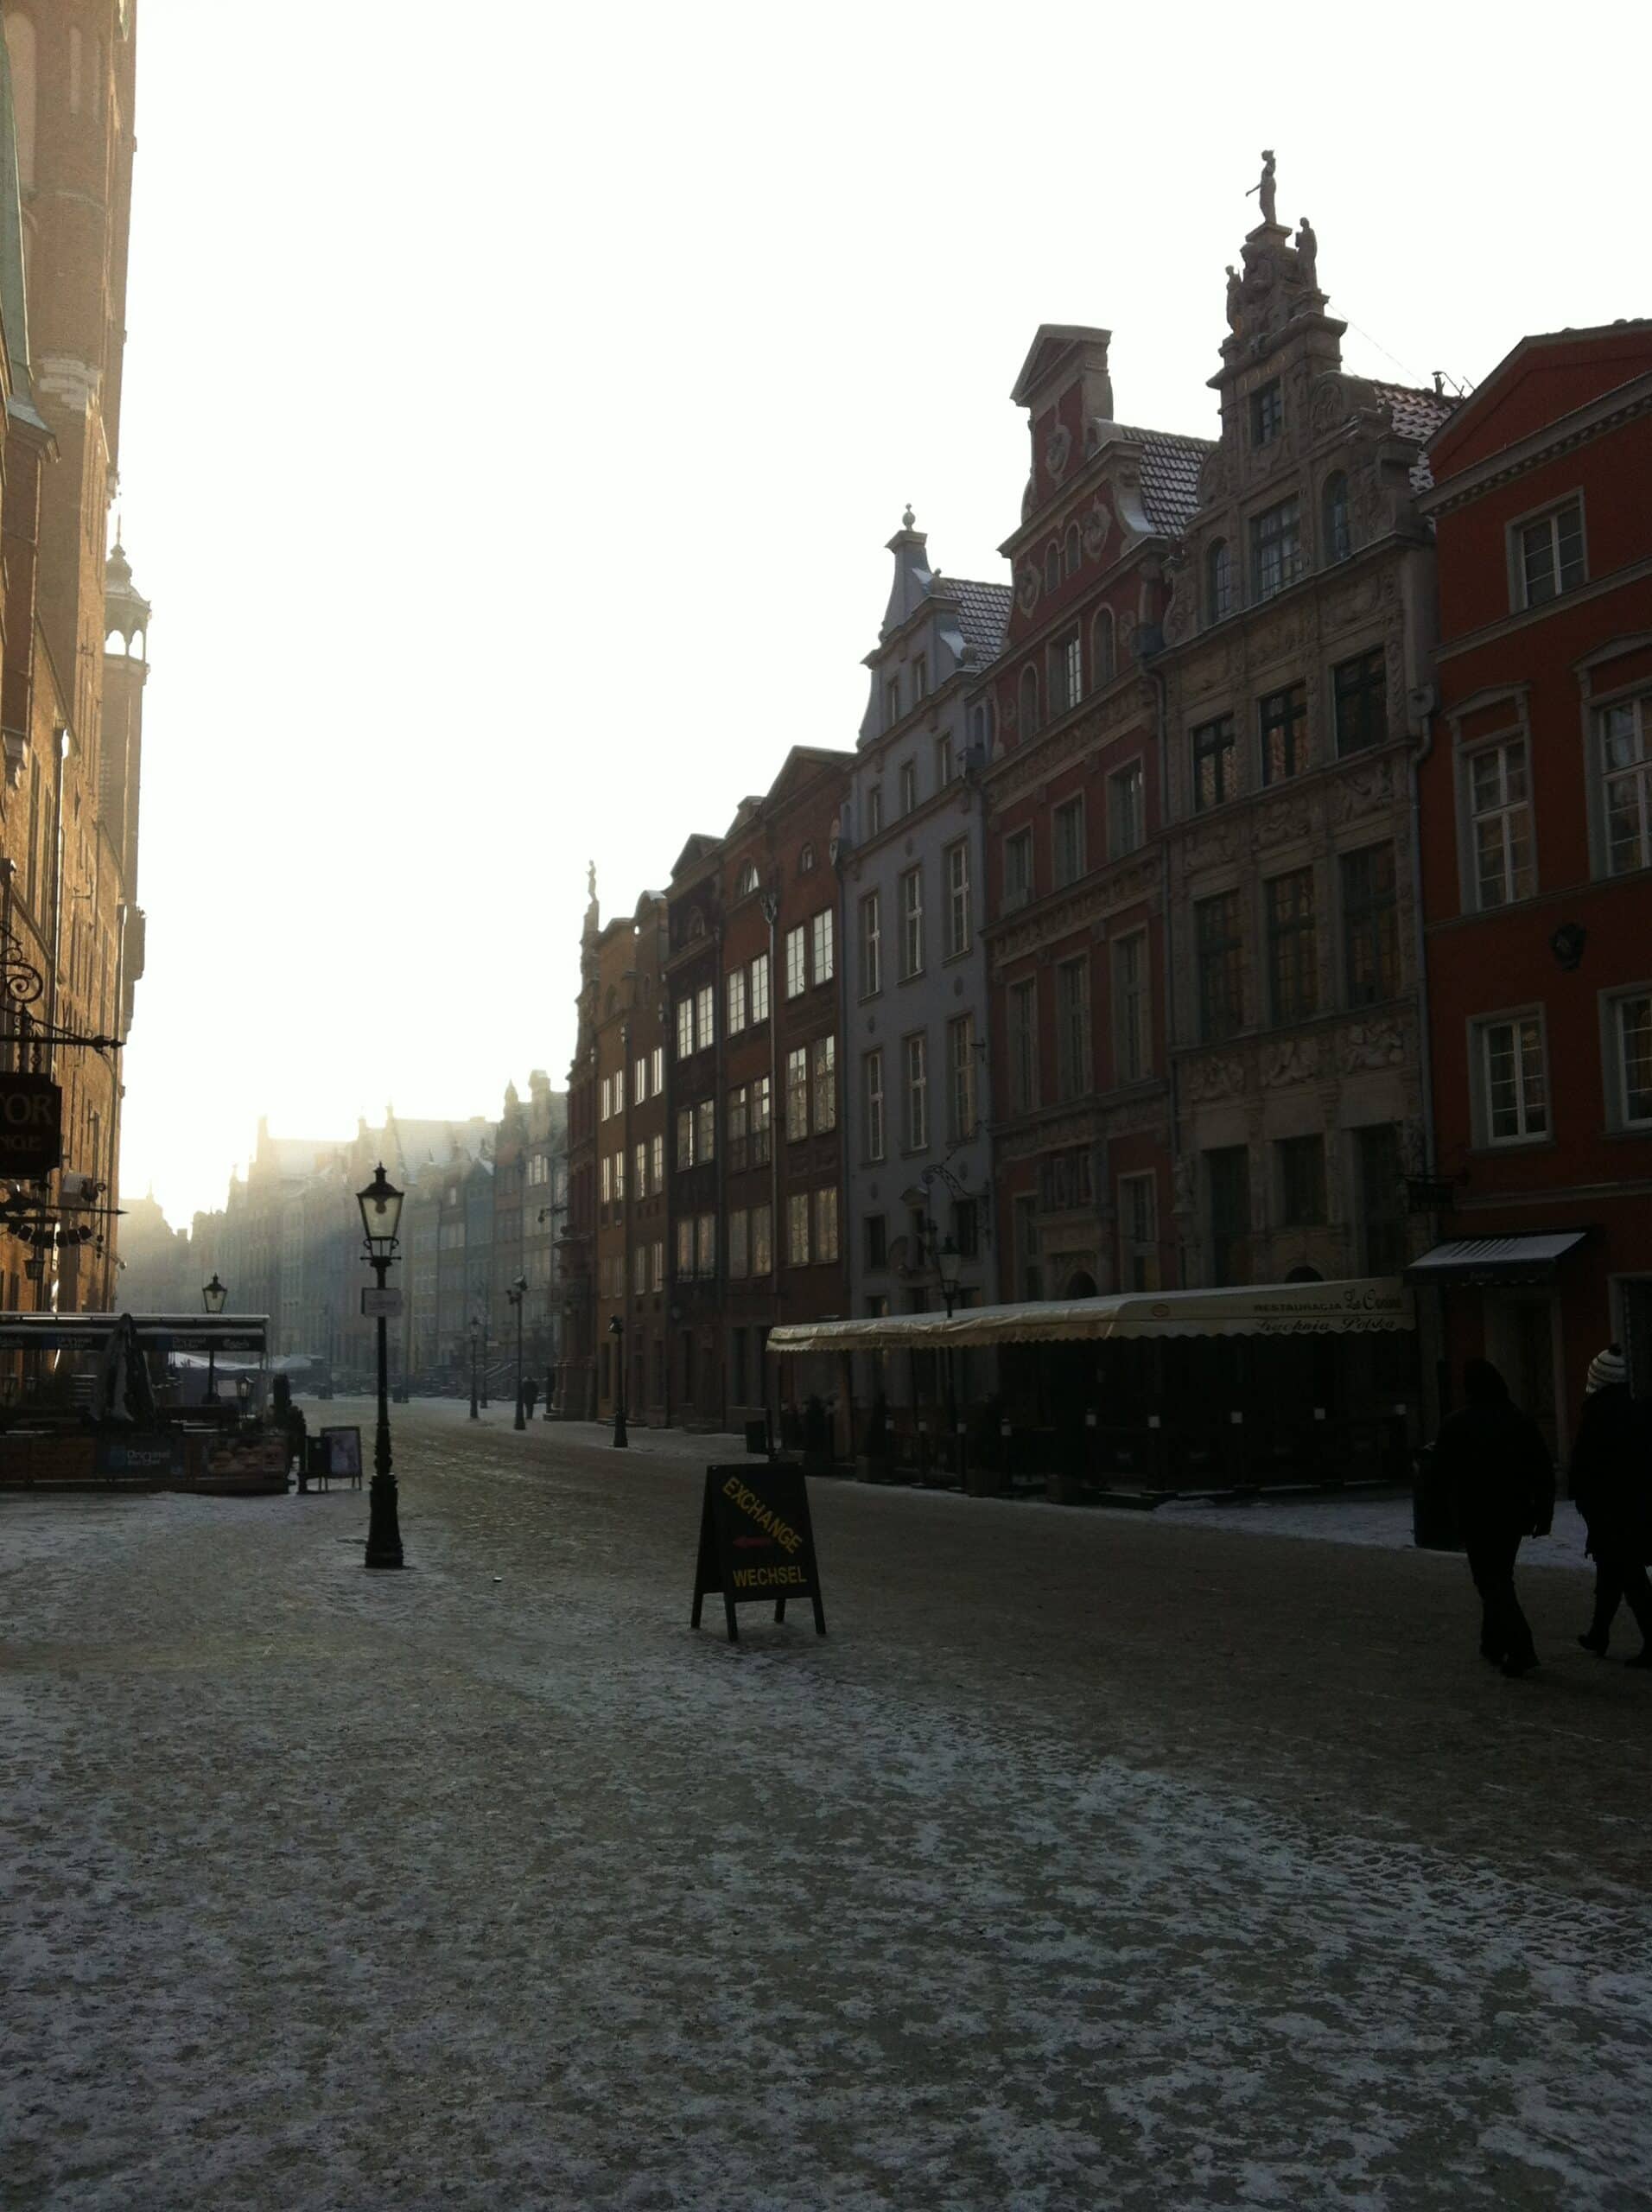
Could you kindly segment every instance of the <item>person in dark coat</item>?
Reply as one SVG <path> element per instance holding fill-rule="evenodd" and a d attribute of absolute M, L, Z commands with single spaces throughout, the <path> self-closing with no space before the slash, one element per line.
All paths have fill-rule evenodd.
<path fill-rule="evenodd" d="M 1510 1676 L 1525 1674 L 1537 1663 L 1531 1631 L 1515 1592 L 1513 1573 L 1520 1543 L 1526 1535 L 1547 1535 L 1553 1522 L 1554 1474 L 1549 1452 L 1536 1423 L 1512 1403 L 1500 1372 L 1484 1359 L 1469 1359 L 1463 1372 L 1466 1403 L 1442 1423 L 1435 1451 L 1435 1469 L 1452 1497 L 1475 1586 L 1483 1604 L 1481 1654 Z"/>
<path fill-rule="evenodd" d="M 1642 1649 L 1627 1665 L 1652 1669 L 1652 1589 L 1646 1567 L 1652 1555 L 1652 1406 L 1631 1397 L 1622 1348 L 1613 1344 L 1592 1360 L 1570 1467 L 1571 1493 L 1589 1529 L 1589 1551 L 1597 1566 L 1592 1627 L 1579 1639 L 1585 1648 L 1604 1657 L 1619 1602 L 1625 1599 L 1642 1636 Z"/>

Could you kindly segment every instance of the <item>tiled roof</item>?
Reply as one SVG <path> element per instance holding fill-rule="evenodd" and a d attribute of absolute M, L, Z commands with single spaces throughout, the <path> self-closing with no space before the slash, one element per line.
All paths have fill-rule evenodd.
<path fill-rule="evenodd" d="M 959 603 L 959 626 L 967 649 L 972 652 L 977 664 L 983 665 L 996 658 L 1003 645 L 1013 595 L 1008 585 L 944 576 L 939 580 L 943 588 L 956 594 Z"/>
<path fill-rule="evenodd" d="M 1439 394 L 1428 390 L 1373 382 L 1370 388 L 1390 410 L 1395 434 L 1423 449 L 1450 415 L 1458 403 L 1453 396 Z M 1426 456 L 1420 450 L 1409 473 L 1413 491 L 1420 492 L 1430 487 L 1433 480 Z"/>
<path fill-rule="evenodd" d="M 1142 492 L 1144 509 L 1155 529 L 1171 536 L 1179 534 L 1191 520 L 1199 505 L 1198 489 L 1200 471 L 1205 457 L 1215 448 L 1211 441 L 1120 425 L 1121 435 L 1142 448 Z"/>

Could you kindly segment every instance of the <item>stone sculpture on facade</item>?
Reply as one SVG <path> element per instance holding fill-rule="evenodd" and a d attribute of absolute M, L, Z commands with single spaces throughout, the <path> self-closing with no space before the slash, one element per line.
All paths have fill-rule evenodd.
<path fill-rule="evenodd" d="M 1295 243 L 1299 270 L 1303 283 L 1309 291 L 1317 290 L 1317 236 L 1305 215 L 1300 220 Z"/>
<path fill-rule="evenodd" d="M 1263 168 L 1258 184 L 1248 189 L 1246 195 L 1258 194 L 1262 226 L 1274 226 L 1276 221 L 1275 159 L 1273 149 L 1262 149 Z"/>

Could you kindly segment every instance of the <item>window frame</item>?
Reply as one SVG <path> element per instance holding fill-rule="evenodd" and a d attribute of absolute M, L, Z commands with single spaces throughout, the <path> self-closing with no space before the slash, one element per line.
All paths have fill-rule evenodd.
<path fill-rule="evenodd" d="M 1613 1134 L 1638 1136 L 1652 1134 L 1652 980 L 1611 986 L 1599 993 L 1604 1066 L 1603 1071 L 1606 1128 Z M 1645 1114 L 1630 1114 L 1630 1066 L 1625 1047 L 1623 1017 L 1625 1008 L 1642 1002 L 1648 1007 L 1648 1039 Z"/>
<path fill-rule="evenodd" d="M 1198 1041 L 1201 1044 L 1222 1043 L 1242 1033 L 1245 1027 L 1244 985 L 1245 934 L 1240 895 L 1236 887 L 1193 900 L 1195 982 L 1198 1009 Z M 1221 939 L 1207 942 L 1204 917 L 1218 908 L 1223 909 L 1227 922 Z M 1222 984 L 1220 1008 L 1211 985 L 1218 979 Z M 1213 954 L 1220 963 L 1216 968 L 1208 964 Z"/>
<path fill-rule="evenodd" d="M 862 1055 L 863 1159 L 868 1165 L 882 1162 L 886 1156 L 886 1118 L 882 1046 L 867 1049 Z"/>
<path fill-rule="evenodd" d="M 1399 934 L 1397 850 L 1393 838 L 1340 850 L 1337 854 L 1337 886 L 1342 929 L 1342 980 L 1344 1004 L 1351 1010 L 1378 1005 L 1400 995 L 1401 985 Z M 1387 892 L 1354 885 L 1351 873 L 1356 863 L 1370 861 L 1373 856 L 1386 854 L 1388 861 Z M 1357 978 L 1363 957 L 1379 982 L 1385 978 L 1389 988 L 1368 994 L 1362 989 Z"/>
<path fill-rule="evenodd" d="M 1148 926 L 1145 925 L 1115 937 L 1113 942 L 1112 986 L 1115 1081 L 1122 1087 L 1153 1077 L 1153 998 Z M 1139 960 L 1139 969 L 1131 977 L 1125 975 L 1127 962 Z"/>
<path fill-rule="evenodd" d="M 1299 679 L 1258 697 L 1256 704 L 1260 781 L 1262 788 L 1274 788 L 1300 775 L 1306 768 L 1307 684 Z M 1284 765 L 1275 772 L 1273 765 L 1274 749 L 1270 741 L 1277 736 L 1282 741 L 1280 748 Z"/>
<path fill-rule="evenodd" d="M 1108 773 L 1108 853 L 1109 860 L 1119 861 L 1142 849 L 1147 842 L 1145 791 L 1145 763 L 1139 754 Z M 1121 791 L 1128 789 L 1131 802 L 1127 813 L 1119 804 Z M 1121 817 L 1132 826 L 1134 833 L 1127 839 L 1120 833 Z"/>
<path fill-rule="evenodd" d="M 1082 791 L 1071 794 L 1051 809 L 1051 848 L 1053 890 L 1065 889 L 1081 881 L 1087 871 L 1084 797 Z M 1067 849 L 1064 858 L 1064 841 Z"/>
<path fill-rule="evenodd" d="M 1652 689 L 1644 679 L 1617 692 L 1588 702 L 1591 776 L 1598 823 L 1599 880 L 1607 881 L 1652 868 Z M 1613 840 L 1612 789 L 1619 782 L 1631 786 L 1637 820 L 1634 857 L 1624 866 L 1617 866 Z M 1626 767 L 1613 769 L 1608 759 L 1609 724 L 1612 717 L 1627 713 L 1631 716 L 1631 740 L 1639 750 Z"/>
<path fill-rule="evenodd" d="M 863 894 L 859 901 L 861 966 L 861 987 L 858 995 L 862 1001 L 879 995 L 882 988 L 881 959 L 880 887 L 875 887 Z"/>
<path fill-rule="evenodd" d="M 1301 580 L 1305 572 L 1299 495 L 1293 493 L 1249 517 L 1252 604 L 1261 605 Z M 1273 581 L 1266 581 L 1271 566 L 1277 569 Z"/>
<path fill-rule="evenodd" d="M 1550 1079 L 1545 1007 L 1540 1003 L 1469 1016 L 1471 1105 L 1476 1149 L 1500 1151 L 1548 1143 L 1554 1140 L 1553 1086 Z M 1516 1105 L 1518 1127 L 1511 1133 L 1498 1135 L 1494 1128 L 1490 1059 L 1491 1033 L 1507 1027 L 1515 1033 L 1513 1058 L 1517 1079 Z M 1524 1038 L 1520 1033 L 1527 1024 L 1535 1031 L 1541 1084 L 1543 1126 L 1533 1128 L 1524 1087 Z"/>
<path fill-rule="evenodd" d="M 918 1155 L 930 1149 L 928 1097 L 927 1031 L 918 1030 L 907 1033 L 902 1037 L 902 1154 Z"/>
<path fill-rule="evenodd" d="M 1531 768 L 1533 748 L 1528 733 L 1522 727 L 1464 746 L 1458 753 L 1464 812 L 1467 898 L 1465 912 L 1487 914 L 1516 905 L 1538 894 L 1539 884 Z M 1498 821 L 1503 895 L 1487 899 L 1482 862 L 1481 823 Z M 1483 808 L 1477 802 L 1476 765 L 1493 756 L 1502 756 L 1497 804 Z M 1521 753 L 1524 787 L 1523 796 L 1512 801 L 1508 796 L 1509 779 L 1507 755 L 1516 748 Z M 1525 816 L 1525 883 L 1522 888 L 1510 823 L 1515 815 Z"/>
<path fill-rule="evenodd" d="M 1275 1027 L 1315 1020 L 1321 1009 L 1318 887 L 1314 866 L 1307 863 L 1267 876 L 1262 882 L 1264 931 L 1270 1023 Z M 1287 911 L 1282 901 L 1288 886 L 1293 900 L 1306 884 L 1306 903 Z"/>
<path fill-rule="evenodd" d="M 1158 1173 L 1151 1168 L 1119 1175 L 1115 1181 L 1115 1218 L 1117 1233 L 1119 1286 L 1128 1293 L 1151 1293 L 1160 1291 L 1159 1216 Z M 1146 1210 L 1146 1236 L 1142 1234 L 1143 1222 L 1132 1201 L 1145 1189 L 1148 1202 Z"/>
<path fill-rule="evenodd" d="M 1551 605 L 1590 582 L 1587 516 L 1584 491 L 1580 484 L 1560 499 L 1548 500 L 1512 518 L 1506 524 L 1511 613 L 1523 613 Z M 1549 523 L 1548 543 L 1555 580 L 1554 589 L 1535 599 L 1532 595 L 1526 556 L 1525 533 L 1543 523 Z M 1578 516 L 1579 573 L 1570 583 L 1563 580 L 1560 554 L 1559 518 L 1574 506 Z"/>
<path fill-rule="evenodd" d="M 901 982 L 911 981 L 924 972 L 925 959 L 922 861 L 902 872 L 899 877 Z"/>
<path fill-rule="evenodd" d="M 1086 1096 L 1094 1082 L 1090 962 L 1087 954 L 1082 953 L 1055 962 L 1056 1102 L 1065 1103 Z"/>
<path fill-rule="evenodd" d="M 950 1018 L 946 1024 L 948 1139 L 951 1145 L 971 1141 L 977 1131 L 979 1117 L 975 1060 L 976 1057 L 975 1018 L 973 1009 Z"/>
<path fill-rule="evenodd" d="M 1390 734 L 1386 651 L 1380 644 L 1344 658 L 1331 670 L 1333 747 L 1339 761 L 1374 749 L 1388 741 Z"/>
<path fill-rule="evenodd" d="M 1006 988 L 1006 1046 L 1012 1112 L 1029 1114 L 1039 1110 L 1041 1093 L 1039 1042 L 1038 1027 L 1038 981 L 1036 974 L 1012 979 Z"/>
<path fill-rule="evenodd" d="M 1015 911 L 1033 902 L 1035 895 L 1035 843 L 1032 825 L 1026 823 L 1015 830 L 1005 831 L 1002 842 L 1003 900 L 1005 912 Z M 1020 869 L 1020 883 L 1012 884 L 1011 852 L 1025 865 Z"/>
<path fill-rule="evenodd" d="M 969 838 L 956 840 L 944 849 L 942 855 L 946 910 L 944 958 L 951 961 L 969 952 L 972 943 Z"/>
<path fill-rule="evenodd" d="M 1194 814 L 1213 812 L 1238 796 L 1236 726 L 1235 715 L 1229 710 L 1193 727 L 1189 733 L 1190 786 Z M 1205 764 L 1214 764 L 1214 795 L 1207 799 L 1203 793 Z"/>

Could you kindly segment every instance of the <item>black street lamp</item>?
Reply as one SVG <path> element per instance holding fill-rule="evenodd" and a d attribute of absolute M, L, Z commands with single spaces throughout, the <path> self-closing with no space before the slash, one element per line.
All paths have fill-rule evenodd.
<path fill-rule="evenodd" d="M 623 1319 L 616 1315 L 609 1318 L 608 1331 L 615 1341 L 614 1348 L 616 1363 L 614 1426 L 612 1441 L 613 1447 L 628 1447 L 626 1414 L 626 1382 Z"/>
<path fill-rule="evenodd" d="M 476 1421 L 479 1418 L 478 1386 L 478 1357 L 480 1336 L 480 1321 L 473 1317 L 470 1325 L 471 1353 L 469 1419 Z"/>
<path fill-rule="evenodd" d="M 517 1365 L 515 1430 L 523 1431 L 526 1426 L 524 1400 L 524 1356 L 523 1343 L 524 1312 L 527 1284 L 525 1276 L 519 1275 L 507 1288 L 506 1296 L 516 1312 Z"/>
<path fill-rule="evenodd" d="M 376 1313 L 378 1397 L 373 1477 L 370 1487 L 370 1519 L 364 1564 L 370 1568 L 401 1568 L 404 1563 L 398 1521 L 397 1483 L 392 1471 L 388 1402 L 387 1307 L 390 1300 L 385 1281 L 398 1243 L 397 1231 L 404 1194 L 390 1183 L 381 1161 L 370 1185 L 358 1194 L 368 1259 L 377 1279 Z"/>
<path fill-rule="evenodd" d="M 216 1318 L 223 1313 L 227 1295 L 227 1287 L 221 1282 L 215 1271 L 207 1286 L 203 1287 L 201 1294 L 204 1313 Z M 209 1338 L 209 1370 L 205 1403 L 215 1405 L 219 1402 L 215 1380 L 215 1341 Z"/>

